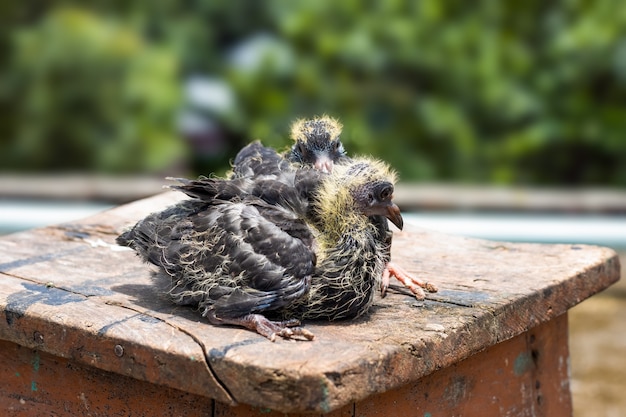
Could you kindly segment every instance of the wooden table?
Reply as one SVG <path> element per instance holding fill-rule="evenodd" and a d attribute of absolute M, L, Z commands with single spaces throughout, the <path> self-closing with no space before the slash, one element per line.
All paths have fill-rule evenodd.
<path fill-rule="evenodd" d="M 159 210 L 183 197 L 171 192 L 110 210 L 81 221 L 9 235 L 0 240 L 0 407 L 8 415 L 142 415 L 275 416 L 310 412 L 335 416 L 422 416 L 475 415 L 562 416 L 571 414 L 567 320 L 568 309 L 619 280 L 619 259 L 611 249 L 584 245 L 548 245 L 493 242 L 445 235 L 411 227 L 394 234 L 394 261 L 412 272 L 439 285 L 440 291 L 422 302 L 399 292 L 377 300 L 369 315 L 356 321 L 305 323 L 316 336 L 314 342 L 277 340 L 274 344 L 248 330 L 210 325 L 192 309 L 173 306 L 151 283 L 150 269 L 130 250 L 116 246 L 113 240 L 122 230 L 150 212 Z"/>

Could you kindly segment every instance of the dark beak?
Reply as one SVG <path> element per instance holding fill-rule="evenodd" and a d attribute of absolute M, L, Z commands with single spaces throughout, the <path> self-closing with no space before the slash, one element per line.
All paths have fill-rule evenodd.
<path fill-rule="evenodd" d="M 403 228 L 403 219 L 401 215 L 399 207 L 395 204 L 394 203 L 390 203 L 390 204 L 387 208 L 387 212 L 385 215 L 398 229 L 402 230 Z"/>
<path fill-rule="evenodd" d="M 387 200 L 388 201 L 380 201 L 373 204 L 364 210 L 364 214 L 368 216 L 383 216 L 390 220 L 396 227 L 402 230 L 403 226 L 403 219 L 401 215 L 399 207 L 391 201 Z"/>

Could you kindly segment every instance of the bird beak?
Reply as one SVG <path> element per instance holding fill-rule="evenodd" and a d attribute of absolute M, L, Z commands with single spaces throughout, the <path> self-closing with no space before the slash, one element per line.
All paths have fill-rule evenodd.
<path fill-rule="evenodd" d="M 391 201 L 387 201 L 383 202 L 379 202 L 375 203 L 363 211 L 366 216 L 383 216 L 390 220 L 398 229 L 402 230 L 403 226 L 403 219 L 401 215 L 399 207 Z"/>
<path fill-rule="evenodd" d="M 390 203 L 390 204 L 387 208 L 387 212 L 385 216 L 399 229 L 402 230 L 403 226 L 403 219 L 399 208 L 396 204 L 392 203 Z"/>
<path fill-rule="evenodd" d="M 318 156 L 314 164 L 315 169 L 328 174 L 332 172 L 333 170 L 333 165 L 334 167 L 333 161 L 326 156 L 322 155 L 323 156 Z"/>

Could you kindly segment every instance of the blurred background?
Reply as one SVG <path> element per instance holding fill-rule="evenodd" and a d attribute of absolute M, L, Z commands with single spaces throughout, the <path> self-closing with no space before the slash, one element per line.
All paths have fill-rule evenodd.
<path fill-rule="evenodd" d="M 287 146 L 288 126 L 296 118 L 327 113 L 340 118 L 346 127 L 343 140 L 350 153 L 372 153 L 393 163 L 403 180 L 437 180 L 507 184 L 626 185 L 626 116 L 626 16 L 618 1 L 497 2 L 401 2 L 265 1 L 161 1 L 157 2 L 85 1 L 73 8 L 68 1 L 2 2 L 0 160 L 4 171 L 81 171 L 109 174 L 187 172 L 194 174 L 225 171 L 228 161 L 241 146 L 256 137 L 273 146 Z"/>
<path fill-rule="evenodd" d="M 626 252 L 626 13 L 620 1 L 452 1 L 264 1 L 165 0 L 154 2 L 48 0 L 0 3 L 0 215 L 5 233 L 74 218 L 160 191 L 166 175 L 224 174 L 238 149 L 255 138 L 279 149 L 289 146 L 289 124 L 296 118 L 327 114 L 340 119 L 344 125 L 342 139 L 349 154 L 372 154 L 389 162 L 399 173 L 398 198 L 403 209 L 413 211 L 416 224 L 449 232 L 505 240 L 597 243 Z M 571 316 L 574 402 L 577 416 L 626 415 L 626 330 L 626 287 L 619 285 L 573 309 Z"/>

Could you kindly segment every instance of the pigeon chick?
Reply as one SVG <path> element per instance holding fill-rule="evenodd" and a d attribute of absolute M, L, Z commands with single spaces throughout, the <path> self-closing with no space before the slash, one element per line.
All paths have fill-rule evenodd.
<path fill-rule="evenodd" d="M 350 163 L 350 158 L 346 154 L 340 139 L 340 135 L 343 127 L 339 121 L 327 116 L 319 118 L 298 120 L 292 125 L 291 136 L 295 143 L 285 155 L 289 161 L 311 166 L 323 172 L 331 172 L 336 164 Z M 409 273 L 399 266 L 391 261 L 391 249 L 392 233 L 389 229 L 386 219 L 382 216 L 374 216 L 370 219 L 376 225 L 380 238 L 388 240 L 387 261 L 382 277 L 381 294 L 384 297 L 389 286 L 390 277 L 395 277 L 419 299 L 426 298 L 423 288 L 430 292 L 437 292 L 435 284 L 423 281 Z"/>
<path fill-rule="evenodd" d="M 175 302 L 182 305 L 196 305 L 211 323 L 237 325 L 253 330 L 271 340 L 278 335 L 289 339 L 299 335 L 310 340 L 314 335 L 299 326 L 298 318 L 326 318 L 332 320 L 359 316 L 369 309 L 375 287 L 379 285 L 384 262 L 382 253 L 385 243 L 376 240 L 368 215 L 383 215 L 402 228 L 402 219 L 398 207 L 392 203 L 393 176 L 384 164 L 358 161 L 328 176 L 315 170 L 301 169 L 294 174 L 294 182 L 277 204 L 271 204 L 241 189 L 237 192 L 237 181 L 214 178 L 186 182 L 176 187 L 194 197 L 161 212 L 150 215 L 118 238 L 118 243 L 134 248 L 143 259 L 158 266 L 160 275 L 171 280 L 170 294 Z M 298 188 L 300 179 L 310 182 L 310 174 L 319 180 L 313 203 L 324 224 L 311 224 L 304 220 L 303 212 L 309 201 L 302 201 Z M 281 316 L 287 320 L 271 321 L 265 315 Z"/>
<path fill-rule="evenodd" d="M 345 152 L 343 145 L 340 139 L 340 135 L 342 131 L 342 126 L 337 120 L 327 116 L 311 119 L 301 119 L 294 122 L 291 128 L 291 137 L 295 142 L 290 149 L 285 154 L 285 158 L 291 162 L 307 165 L 326 173 L 332 172 L 334 164 L 343 160 L 348 159 Z"/>
<path fill-rule="evenodd" d="M 261 176 L 275 176 L 289 170 L 289 163 L 304 167 L 313 167 L 324 173 L 331 172 L 335 163 L 349 160 L 339 137 L 341 133 L 342 127 L 338 121 L 327 116 L 319 118 L 298 120 L 291 125 L 291 136 L 295 143 L 285 152 L 281 155 L 271 148 L 263 146 L 258 140 L 251 143 L 240 150 L 234 160 L 230 178 Z"/>
<path fill-rule="evenodd" d="M 156 278 L 170 283 L 169 295 L 176 304 L 196 306 L 211 323 L 238 325 L 255 331 L 273 341 L 277 335 L 288 338 L 302 336 L 310 340 L 314 335 L 300 327 L 297 320 L 277 322 L 268 320 L 263 314 L 285 308 L 308 292 L 315 263 L 315 254 L 313 250 L 313 235 L 309 227 L 298 215 L 298 201 L 282 202 L 290 205 L 289 210 L 278 204 L 273 205 L 242 190 L 235 181 L 211 178 L 198 181 L 186 181 L 181 185 L 171 187 L 186 192 L 194 198 L 183 201 L 160 212 L 150 214 L 117 238 L 118 244 L 133 248 L 142 259 L 157 266 Z"/>
<path fill-rule="evenodd" d="M 343 165 L 337 165 L 330 175 L 308 167 L 301 167 L 295 171 L 288 169 L 274 173 L 265 169 L 264 174 L 253 178 L 243 177 L 219 183 L 221 190 L 215 191 L 215 179 L 187 180 L 184 185 L 177 188 L 196 198 L 232 198 L 234 193 L 225 190 L 235 184 L 245 184 L 239 189 L 273 204 L 296 207 L 299 217 L 306 220 L 315 239 L 312 247 L 316 254 L 317 264 L 311 278 L 311 289 L 308 294 L 294 302 L 291 306 L 281 309 L 280 313 L 285 318 L 338 320 L 357 317 L 365 313 L 372 303 L 375 290 L 381 287 L 381 280 L 388 258 L 390 241 L 387 234 L 381 234 L 379 225 L 371 219 L 382 218 L 388 231 L 387 218 L 401 230 L 403 223 L 399 209 L 392 201 L 395 177 L 387 165 L 379 161 L 365 158 L 347 159 Z M 281 157 L 270 148 L 266 148 L 256 142 L 248 147 L 260 152 L 245 162 L 269 162 L 281 162 Z M 282 177 L 273 187 L 268 184 L 276 177 Z M 286 178 L 291 178 L 292 187 L 286 187 Z M 282 192 L 270 191 L 275 187 Z M 264 184 L 261 188 L 252 184 Z"/>
<path fill-rule="evenodd" d="M 371 159 L 359 158 L 342 165 L 335 166 L 329 179 L 322 181 L 314 196 L 313 208 L 316 212 L 316 242 L 318 246 L 316 267 L 311 279 L 311 287 L 308 293 L 294 303 L 290 310 L 296 310 L 291 314 L 303 319 L 324 319 L 333 320 L 355 318 L 365 313 L 372 304 L 375 291 L 380 288 L 382 274 L 386 264 L 389 242 L 381 236 L 371 218 L 378 216 L 389 220 L 401 230 L 404 225 L 398 206 L 392 202 L 395 175 L 385 163 Z"/>

